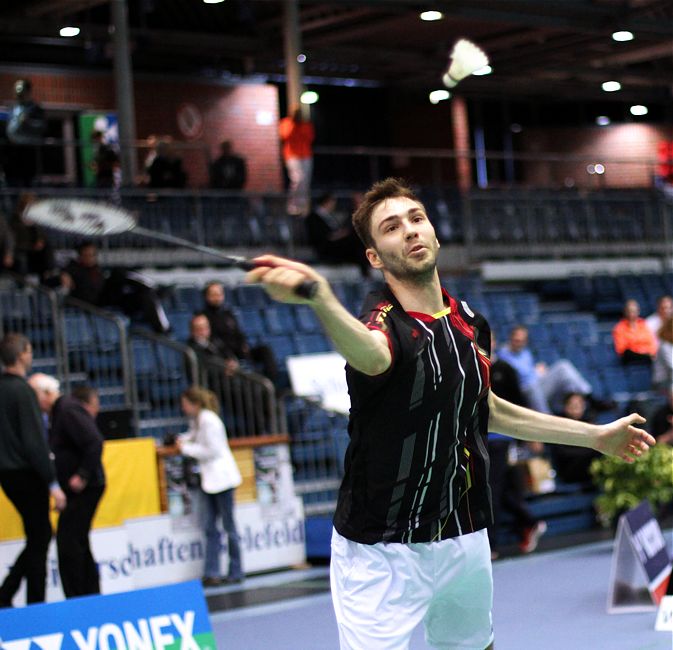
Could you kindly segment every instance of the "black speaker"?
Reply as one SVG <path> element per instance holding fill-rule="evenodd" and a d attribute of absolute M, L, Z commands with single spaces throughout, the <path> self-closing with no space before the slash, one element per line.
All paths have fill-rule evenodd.
<path fill-rule="evenodd" d="M 133 413 L 131 409 L 117 409 L 113 410 L 100 411 L 96 419 L 97 424 L 100 431 L 106 440 L 135 437 L 136 433 L 133 427 Z"/>

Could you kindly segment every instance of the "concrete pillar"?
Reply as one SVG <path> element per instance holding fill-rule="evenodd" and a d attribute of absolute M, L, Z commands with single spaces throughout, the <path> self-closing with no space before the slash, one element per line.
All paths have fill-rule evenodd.
<path fill-rule="evenodd" d="M 126 0 L 111 0 L 111 10 L 114 52 L 114 72 L 120 147 L 120 158 L 123 186 L 133 186 L 137 171 L 137 157 L 134 145 L 136 140 L 135 119 L 135 108 L 129 36 Z"/>
<path fill-rule="evenodd" d="M 308 106 L 300 105 L 300 97 L 303 91 L 303 85 L 301 69 L 301 64 L 296 60 L 301 51 L 301 36 L 299 20 L 298 0 L 284 0 L 284 19 L 283 26 L 286 79 L 286 99 L 288 111 L 294 106 L 301 106 L 306 119 L 308 119 Z"/>

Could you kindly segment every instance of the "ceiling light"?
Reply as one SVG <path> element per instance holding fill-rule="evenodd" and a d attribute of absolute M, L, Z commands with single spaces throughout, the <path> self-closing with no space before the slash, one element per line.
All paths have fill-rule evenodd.
<path fill-rule="evenodd" d="M 61 28 L 59 32 L 60 36 L 65 37 L 73 37 L 79 35 L 80 31 L 80 28 L 72 26 L 67 26 Z"/>
<path fill-rule="evenodd" d="M 300 99 L 301 103 L 306 104 L 314 104 L 318 101 L 319 97 L 318 93 L 314 91 L 305 91 L 301 94 Z"/>
<path fill-rule="evenodd" d="M 440 89 L 438 90 L 434 90 L 429 93 L 429 101 L 435 105 L 441 101 L 446 100 L 450 98 L 450 92 L 444 89 Z"/>
<path fill-rule="evenodd" d="M 610 118 L 607 116 L 602 115 L 597 117 L 596 118 L 596 124 L 599 126 L 606 126 L 610 124 L 611 122 Z"/>
<path fill-rule="evenodd" d="M 596 163 L 594 166 L 595 173 L 599 175 L 601 175 L 605 173 L 605 167 L 604 165 L 600 163 Z"/>
<path fill-rule="evenodd" d="M 642 105 L 634 105 L 630 107 L 630 113 L 635 116 L 642 116 L 648 114 L 648 109 L 646 106 Z"/>
<path fill-rule="evenodd" d="M 296 57 L 298 63 L 303 63 L 305 62 L 307 58 L 305 54 L 301 53 Z"/>
<path fill-rule="evenodd" d="M 619 42 L 624 42 L 633 40 L 634 36 L 632 32 L 624 30 L 625 31 L 617 31 L 612 34 L 612 39 Z"/>
<path fill-rule="evenodd" d="M 204 0 L 202 1 L 206 4 L 215 4 L 220 3 L 225 1 L 223 0 Z"/>
<path fill-rule="evenodd" d="M 492 69 L 490 65 L 486 65 L 476 70 L 471 74 L 475 76 L 480 76 L 487 75 L 492 73 Z"/>
<path fill-rule="evenodd" d="M 430 11 L 425 11 L 420 13 L 420 19 L 424 21 L 435 21 L 443 19 L 443 14 L 438 11 Z"/>
<path fill-rule="evenodd" d="M 622 88 L 620 82 L 616 81 L 607 81 L 602 84 L 603 91 L 608 92 L 613 92 L 618 91 Z"/>

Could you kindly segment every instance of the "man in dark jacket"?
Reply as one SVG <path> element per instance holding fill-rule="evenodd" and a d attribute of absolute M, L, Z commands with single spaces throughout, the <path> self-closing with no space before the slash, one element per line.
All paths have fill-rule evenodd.
<path fill-rule="evenodd" d="M 37 401 L 25 378 L 32 364 L 32 348 L 28 339 L 21 334 L 9 333 L 0 341 L 0 360 L 5 369 L 0 378 L 0 485 L 21 516 L 27 543 L 0 587 L 0 607 L 10 606 L 23 578 L 27 578 L 27 603 L 43 602 L 45 598 L 46 580 L 46 558 L 52 533 L 49 517 L 50 492 L 57 510 L 63 510 L 66 504 L 66 497 L 56 481 L 55 471 L 49 456 L 49 451 L 43 432 L 43 423 Z"/>
<path fill-rule="evenodd" d="M 30 377 L 30 383 L 37 395 L 42 409 L 51 415 L 49 440 L 55 459 L 57 478 L 68 497 L 67 507 L 60 515 L 57 532 L 57 542 L 59 570 L 65 598 L 100 593 L 98 569 L 90 548 L 89 534 L 92 520 L 105 488 L 105 475 L 101 460 L 103 444 L 103 437 L 98 429 L 95 419 L 99 411 L 100 405 L 97 392 L 89 386 L 79 386 L 74 389 L 71 396 L 62 396 L 58 390 L 58 381 L 47 375 L 37 374 Z"/>

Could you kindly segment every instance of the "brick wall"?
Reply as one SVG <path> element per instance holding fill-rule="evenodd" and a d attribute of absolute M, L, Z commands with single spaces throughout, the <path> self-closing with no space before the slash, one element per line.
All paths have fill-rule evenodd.
<path fill-rule="evenodd" d="M 208 184 L 207 163 L 208 155 L 215 157 L 219 154 L 219 143 L 225 139 L 231 140 L 235 150 L 246 158 L 248 166 L 248 181 L 246 189 L 254 191 L 278 191 L 282 189 L 282 171 L 277 133 L 278 111 L 277 90 L 275 86 L 259 84 L 224 86 L 206 82 L 189 82 L 142 77 L 134 79 L 136 111 L 136 134 L 139 139 L 144 139 L 151 134 L 168 135 L 189 145 L 181 151 L 191 187 L 204 187 Z M 83 111 L 92 110 L 115 110 L 115 92 L 113 75 L 103 73 L 64 73 L 30 73 L 34 98 L 44 105 Z M 194 105 L 203 118 L 202 135 L 188 141 L 180 131 L 176 117 L 180 107 L 188 103 Z M 17 74 L 0 73 L 0 103 L 8 105 L 13 102 L 13 85 Z M 257 124 L 260 118 L 268 124 Z"/>
<path fill-rule="evenodd" d="M 607 187 L 638 188 L 652 185 L 658 142 L 671 139 L 670 128 L 648 124 L 631 123 L 612 125 L 605 127 L 525 129 L 517 136 L 518 150 L 527 153 L 553 152 L 582 157 L 582 162 L 545 162 L 539 163 L 527 162 L 522 165 L 524 182 L 529 185 L 559 187 L 570 184 L 585 188 Z M 589 163 L 601 163 L 606 167 L 603 175 L 592 175 L 586 172 Z M 638 162 L 624 162 L 625 159 L 638 159 Z"/>

